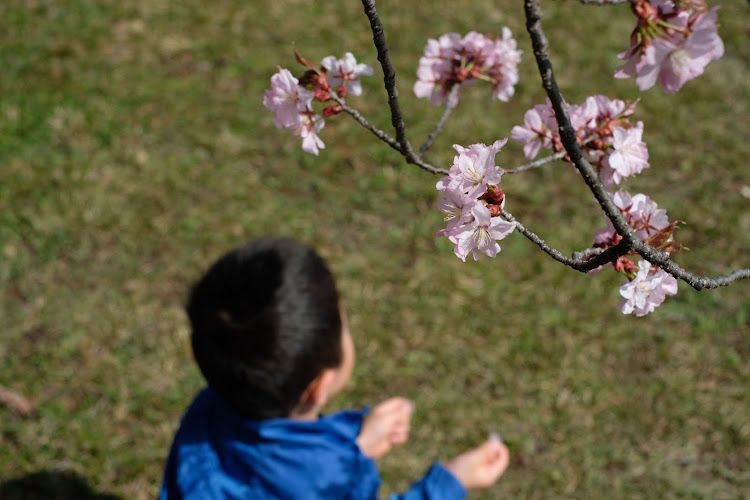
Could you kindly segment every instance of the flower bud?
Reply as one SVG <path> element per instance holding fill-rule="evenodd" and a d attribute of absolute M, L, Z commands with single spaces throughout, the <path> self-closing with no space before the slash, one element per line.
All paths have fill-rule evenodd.
<path fill-rule="evenodd" d="M 634 275 L 636 272 L 636 267 L 635 263 L 631 260 L 624 256 L 619 258 L 618 258 L 616 262 L 614 263 L 614 267 L 617 272 L 623 272 L 628 275 Z"/>
<path fill-rule="evenodd" d="M 489 211 L 491 217 L 496 217 L 501 215 L 502 214 L 502 210 L 500 206 L 501 205 L 491 204 L 487 204 L 486 207 Z"/>
<path fill-rule="evenodd" d="M 323 117 L 328 118 L 332 116 L 334 116 L 338 114 L 342 111 L 342 106 L 338 104 L 334 104 L 336 105 L 330 105 L 323 108 L 322 113 Z"/>
<path fill-rule="evenodd" d="M 315 86 L 318 79 L 318 72 L 315 70 L 309 68 L 299 79 L 299 85 L 308 88 Z"/>
<path fill-rule="evenodd" d="M 504 201 L 504 193 L 500 187 L 498 186 L 489 185 L 486 191 L 480 199 L 486 200 L 489 204 L 502 205 Z"/>
<path fill-rule="evenodd" d="M 659 14 L 657 8 L 652 5 L 649 0 L 636 0 L 632 5 L 632 9 L 643 25 L 648 25 L 649 21 L 653 23 L 659 21 Z"/>
<path fill-rule="evenodd" d="M 325 102 L 329 100 L 330 100 L 330 95 L 329 91 L 318 88 L 317 88 L 313 90 L 314 99 L 321 102 Z"/>

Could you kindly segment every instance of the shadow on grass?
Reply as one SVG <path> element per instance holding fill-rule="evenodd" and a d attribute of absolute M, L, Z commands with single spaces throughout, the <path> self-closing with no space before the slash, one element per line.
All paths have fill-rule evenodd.
<path fill-rule="evenodd" d="M 0 482 L 0 500 L 123 500 L 114 495 L 98 493 L 91 489 L 84 478 L 71 471 L 39 471 L 25 476 Z"/>

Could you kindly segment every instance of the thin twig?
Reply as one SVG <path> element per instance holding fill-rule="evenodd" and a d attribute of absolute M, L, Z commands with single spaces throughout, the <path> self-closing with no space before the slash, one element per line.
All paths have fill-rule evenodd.
<path fill-rule="evenodd" d="M 427 140 L 420 148 L 417 156 L 421 158 L 433 144 L 434 140 L 442 130 L 446 121 L 458 104 L 458 95 L 460 91 L 461 85 L 457 83 L 452 86 L 447 97 L 446 107 L 444 112 L 432 133 L 429 135 Z"/>
<path fill-rule="evenodd" d="M 636 252 L 652 264 L 661 268 L 676 278 L 681 279 L 697 290 L 725 286 L 739 279 L 750 279 L 750 269 L 739 269 L 727 275 L 711 278 L 693 274 L 683 269 L 671 260 L 668 253 L 651 247 L 638 237 L 629 225 L 604 189 L 596 171 L 584 157 L 568 114 L 564 99 L 557 85 L 549 57 L 549 44 L 541 26 L 541 10 L 538 0 L 524 0 L 527 30 L 531 38 L 534 53 L 542 80 L 543 86 L 552 104 L 556 116 L 561 141 L 571 160 L 578 170 L 617 232 L 624 238 L 615 248 L 622 247 Z M 595 258 L 592 261 L 608 253 L 609 249 Z"/>
<path fill-rule="evenodd" d="M 607 249 L 587 260 L 579 258 L 575 255 L 571 258 L 567 257 L 558 250 L 550 246 L 540 237 L 526 228 L 519 222 L 507 211 L 503 210 L 502 216 L 505 220 L 515 223 L 517 230 L 555 260 L 576 270 L 583 272 L 588 272 L 598 267 L 614 261 L 620 257 L 627 254 L 628 250 L 625 246 L 620 244 Z"/>
<path fill-rule="evenodd" d="M 373 36 L 373 41 L 378 53 L 378 59 L 383 70 L 384 78 L 384 85 L 387 92 L 392 124 L 396 132 L 396 141 L 400 147 L 400 151 L 408 163 L 416 165 L 421 168 L 432 173 L 447 175 L 448 171 L 434 166 L 421 160 L 414 152 L 410 143 L 406 137 L 405 127 L 399 102 L 395 78 L 395 71 L 389 58 L 388 47 L 385 39 L 384 28 L 375 8 L 375 0 L 361 0 L 365 13 L 369 19 Z"/>
<path fill-rule="evenodd" d="M 344 100 L 340 98 L 333 92 L 330 93 L 331 98 L 341 106 L 342 110 L 354 118 L 358 123 L 371 132 L 382 141 L 386 143 L 394 149 L 400 152 L 401 150 L 399 143 L 386 133 L 370 123 L 355 109 L 346 105 Z"/>
<path fill-rule="evenodd" d="M 604 252 L 605 249 L 599 248 L 593 247 L 595 248 L 589 248 L 581 251 L 573 252 L 573 258 L 580 260 L 585 260 L 589 259 L 594 256 L 598 255 Z"/>
<path fill-rule="evenodd" d="M 561 151 L 552 155 L 542 158 L 520 166 L 505 170 L 504 170 L 503 174 L 513 174 L 532 169 L 537 168 L 543 165 L 562 158 L 567 154 L 565 151 Z"/>

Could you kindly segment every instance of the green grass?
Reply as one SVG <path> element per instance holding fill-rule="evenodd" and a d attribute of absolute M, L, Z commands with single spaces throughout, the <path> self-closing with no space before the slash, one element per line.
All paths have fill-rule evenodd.
<path fill-rule="evenodd" d="M 348 311 L 359 359 L 351 387 L 330 409 L 372 403 L 397 393 L 415 400 L 417 408 L 410 443 L 381 460 L 385 492 L 404 488 L 436 459 L 448 458 L 498 430 L 511 447 L 512 466 L 498 485 L 471 498 L 746 498 L 750 489 L 750 290 L 747 283 L 700 293 L 686 287 L 647 318 L 624 317 L 617 312 L 619 278 L 610 272 L 592 278 L 558 266 L 518 235 L 504 241 L 502 255 L 491 261 L 461 263 L 434 233 L 443 223 L 435 207 L 434 177 L 407 165 L 344 115 L 329 120 L 321 135 L 327 146 L 318 158 L 305 154 L 287 132 L 276 130 L 261 98 L 277 65 L 299 70 L 292 56 L 293 43 L 310 60 L 351 50 L 361 61 L 377 65 L 368 25 L 358 2 L 241 1 L 198 2 L 5 0 L 0 9 L 0 219 L 0 384 L 26 394 L 38 407 L 28 418 L 0 407 L 0 498 L 12 497 L 13 479 L 26 477 L 77 499 L 95 492 L 131 499 L 153 498 L 158 490 L 165 456 L 182 412 L 203 382 L 192 361 L 182 304 L 189 286 L 218 255 L 245 240 L 268 233 L 294 236 L 316 246 L 334 268 Z M 676 234 L 692 250 L 676 256 L 679 263 L 696 272 L 714 275 L 750 265 L 750 201 L 740 193 L 750 182 L 745 159 L 750 156 L 748 4 L 727 1 L 719 13 L 726 55 L 674 97 L 655 89 L 644 92 L 637 117 L 644 120 L 652 167 L 624 187 L 651 194 L 672 218 L 688 221 Z M 489 90 L 480 84 L 464 93 L 460 106 L 431 152 L 430 161 L 448 167 L 455 143 L 489 142 L 507 136 L 529 106 L 544 101 L 519 4 L 459 1 L 434 3 L 382 0 L 378 5 L 390 43 L 409 134 L 418 145 L 442 112 L 410 94 L 425 38 L 451 31 L 495 32 L 508 24 L 524 52 L 520 83 L 512 103 L 488 102 Z M 546 1 L 545 24 L 561 89 L 573 104 L 596 92 L 628 100 L 639 96 L 634 82 L 610 78 L 633 23 L 627 7 L 586 7 L 573 2 Z M 605 225 L 577 174 L 562 164 L 503 179 L 509 212 L 567 254 L 590 245 L 592 231 Z M 348 101 L 384 130 L 390 123 L 378 76 L 365 81 L 365 95 Z M 503 167 L 524 163 L 520 146 L 510 143 L 497 158 Z"/>

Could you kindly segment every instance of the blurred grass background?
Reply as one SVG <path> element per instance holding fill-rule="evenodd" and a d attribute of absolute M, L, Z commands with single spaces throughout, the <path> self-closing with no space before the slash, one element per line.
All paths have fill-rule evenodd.
<path fill-rule="evenodd" d="M 359 354 L 352 386 L 330 409 L 372 403 L 396 393 L 414 399 L 417 409 L 410 443 L 382 459 L 383 494 L 403 488 L 437 459 L 451 457 L 497 430 L 512 449 L 512 467 L 496 486 L 471 498 L 750 498 L 750 289 L 747 283 L 700 293 L 681 283 L 680 292 L 647 318 L 623 317 L 616 309 L 620 279 L 610 272 L 592 278 L 558 266 L 518 235 L 505 240 L 499 258 L 464 264 L 433 233 L 443 225 L 436 205 L 435 178 L 409 165 L 344 115 L 329 120 L 321 135 L 327 146 L 318 158 L 303 153 L 296 139 L 275 128 L 261 98 L 278 64 L 300 74 L 292 46 L 313 61 L 350 51 L 377 70 L 365 83 L 365 95 L 348 101 L 386 131 L 390 122 L 368 23 L 358 1 L 264 0 L 170 1 L 164 0 L 3 0 L 0 13 L 0 383 L 29 397 L 37 409 L 28 417 L 0 407 L 0 498 L 19 498 L 18 482 L 41 482 L 64 498 L 65 479 L 73 477 L 71 498 L 154 498 L 159 488 L 164 459 L 183 410 L 204 383 L 191 359 L 187 323 L 181 308 L 189 287 L 215 258 L 237 244 L 266 233 L 293 236 L 316 246 L 335 269 Z M 640 95 L 633 82 L 611 78 L 634 21 L 627 6 L 585 7 L 573 1 L 544 1 L 545 25 L 560 86 L 569 103 L 599 92 L 620 99 L 642 98 L 637 118 L 643 120 L 653 168 L 623 186 L 631 192 L 647 191 L 672 218 L 688 221 L 676 234 L 691 249 L 676 260 L 694 272 L 714 275 L 750 265 L 749 127 L 750 6 L 745 2 L 724 2 L 719 17 L 727 54 L 674 97 L 653 89 Z M 417 63 L 427 39 L 450 31 L 495 33 L 509 25 L 525 54 L 516 96 L 509 104 L 491 102 L 485 84 L 469 89 L 428 159 L 447 168 L 453 156 L 452 144 L 488 143 L 507 136 L 527 108 L 544 100 L 524 25 L 521 2 L 382 0 L 377 6 L 385 24 L 410 137 L 418 147 L 442 112 L 411 94 Z M 575 172 L 561 164 L 503 179 L 509 212 L 565 253 L 586 247 L 604 222 Z M 511 142 L 497 158 L 506 167 L 524 163 L 520 146 Z"/>

